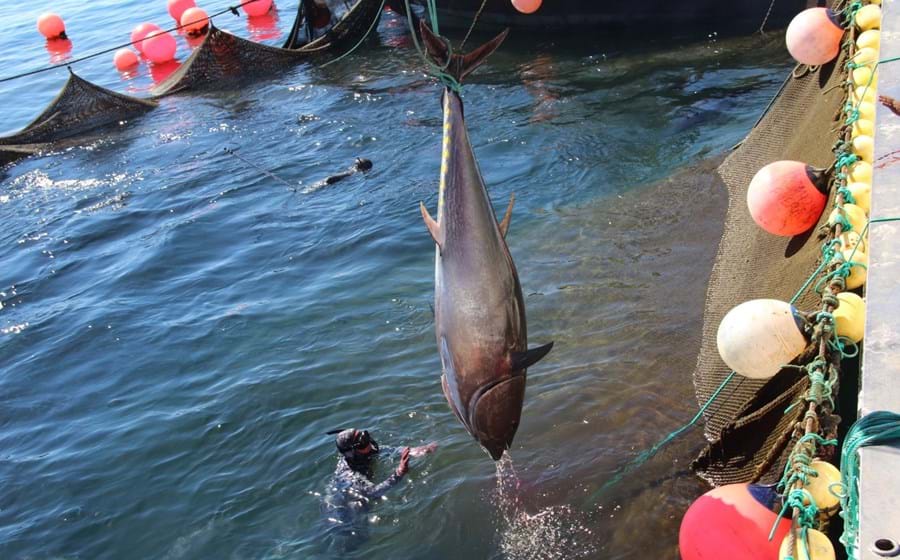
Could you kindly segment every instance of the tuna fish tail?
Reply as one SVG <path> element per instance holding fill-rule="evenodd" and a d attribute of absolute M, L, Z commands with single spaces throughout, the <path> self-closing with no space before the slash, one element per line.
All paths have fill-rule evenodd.
<path fill-rule="evenodd" d="M 491 40 L 467 54 L 451 54 L 449 43 L 433 33 L 424 21 L 420 21 L 421 34 L 429 59 L 459 83 L 482 64 L 500 45 L 508 35 L 509 29 L 505 30 Z"/>

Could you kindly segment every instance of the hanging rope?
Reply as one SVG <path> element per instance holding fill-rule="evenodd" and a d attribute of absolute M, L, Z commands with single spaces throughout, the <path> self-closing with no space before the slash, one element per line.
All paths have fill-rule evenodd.
<path fill-rule="evenodd" d="M 482 0 L 482 3 L 479 9 L 476 13 L 470 26 L 463 40 L 460 45 L 460 51 L 464 51 L 465 45 L 469 38 L 471 34 L 474 30 L 487 4 L 487 0 Z"/>
<path fill-rule="evenodd" d="M 454 77 L 446 72 L 452 58 L 452 46 L 449 41 L 445 41 L 448 49 L 448 56 L 446 61 L 443 66 L 439 66 L 430 59 L 419 42 L 418 37 L 413 18 L 409 0 L 404 0 L 407 18 L 410 32 L 414 45 L 420 56 L 433 75 L 444 85 L 450 89 L 458 93 L 461 91 L 462 86 Z M 436 7 L 433 6 L 433 0 L 428 0 L 427 7 L 432 24 L 432 28 L 435 34 L 439 36 L 438 28 Z"/>
<path fill-rule="evenodd" d="M 335 63 L 345 58 L 358 49 L 369 36 L 378 23 L 386 2 L 386 0 L 382 0 L 379 10 L 377 11 L 372 23 L 363 36 L 349 51 L 330 61 L 321 65 L 320 67 L 325 67 Z"/>

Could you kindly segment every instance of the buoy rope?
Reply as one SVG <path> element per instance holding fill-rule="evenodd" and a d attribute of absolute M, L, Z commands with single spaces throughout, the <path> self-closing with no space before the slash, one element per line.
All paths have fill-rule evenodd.
<path fill-rule="evenodd" d="M 843 445 L 840 465 L 841 479 L 840 484 L 833 484 L 829 490 L 840 499 L 841 505 L 840 515 L 844 522 L 844 530 L 839 540 L 844 546 L 849 560 L 858 559 L 859 505 L 859 450 L 864 447 L 878 445 L 900 445 L 900 414 L 886 411 L 876 411 L 868 414 L 853 424 L 847 434 Z M 892 221 L 899 219 L 894 217 Z"/>
<path fill-rule="evenodd" d="M 797 440 L 789 455 L 778 489 L 783 494 L 781 514 L 773 526 L 769 539 L 773 538 L 781 516 L 791 510 L 791 529 L 788 535 L 788 560 L 793 560 L 799 538 L 803 556 L 809 557 L 808 533 L 810 529 L 821 528 L 816 504 L 804 487 L 809 484 L 809 477 L 819 475 L 811 466 L 813 460 L 827 449 L 837 446 L 836 432 L 837 420 L 833 413 L 840 372 L 840 363 L 843 358 L 858 355 L 858 347 L 851 341 L 837 335 L 833 313 L 841 303 L 837 297 L 846 287 L 846 280 L 854 266 L 865 266 L 852 260 L 864 238 L 868 225 L 864 228 L 848 256 L 841 249 L 841 233 L 853 230 L 843 205 L 853 202 L 848 186 L 851 169 L 861 158 L 852 152 L 852 127 L 860 118 L 859 108 L 862 99 L 855 105 L 850 102 L 853 92 L 852 71 L 864 65 L 855 62 L 854 17 L 863 4 L 855 0 L 841 11 L 850 39 L 844 46 L 850 55 L 846 66 L 848 77 L 845 83 L 848 101 L 843 106 L 842 134 L 833 149 L 835 155 L 833 179 L 836 185 L 834 206 L 837 210 L 834 217 L 829 219 L 825 242 L 822 247 L 822 262 L 812 277 L 827 272 L 815 285 L 815 291 L 820 294 L 821 306 L 819 312 L 815 314 L 811 340 L 818 348 L 817 357 L 805 366 L 810 386 L 801 400 L 808 404 L 803 419 L 794 425 L 793 436 Z M 866 87 L 873 82 L 874 69 Z M 850 344 L 851 352 L 845 351 Z"/>
<path fill-rule="evenodd" d="M 145 38 L 140 41 L 132 41 L 108 48 L 80 57 L 63 62 L 14 75 L 6 77 L 0 78 L 0 83 L 6 82 L 22 78 L 65 67 L 69 67 L 75 64 L 107 54 L 123 48 L 136 45 L 145 39 L 162 33 L 166 33 L 180 30 L 191 24 L 196 23 L 195 21 L 185 25 L 178 25 L 168 29 L 151 31 Z M 228 13 L 232 13 L 238 15 L 237 9 L 246 5 L 257 2 L 262 0 L 245 0 L 239 4 L 227 8 L 207 16 L 207 20 L 211 21 L 215 17 Z"/>
<path fill-rule="evenodd" d="M 764 28 L 771 14 L 775 4 L 777 0 L 772 0 L 765 15 L 761 24 L 757 31 L 759 34 L 764 35 Z"/>

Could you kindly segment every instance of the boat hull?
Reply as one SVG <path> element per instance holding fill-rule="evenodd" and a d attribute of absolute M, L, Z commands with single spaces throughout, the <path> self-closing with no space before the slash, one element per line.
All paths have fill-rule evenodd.
<path fill-rule="evenodd" d="M 707 28 L 711 31 L 756 31 L 765 20 L 767 29 L 784 27 L 795 14 L 807 7 L 808 0 L 744 0 L 724 3 L 720 0 L 694 0 L 690 1 L 650 0 L 641 3 L 627 2 L 606 2 L 595 0 L 547 0 L 537 12 L 528 15 L 517 12 L 509 0 L 488 0 L 479 21 L 479 29 L 505 28 L 552 32 L 596 29 L 613 30 L 618 29 L 629 32 L 654 31 L 676 27 Z M 441 26 L 449 28 L 467 28 L 481 5 L 483 0 L 437 0 Z M 403 0 L 392 0 L 391 5 L 402 9 Z"/>

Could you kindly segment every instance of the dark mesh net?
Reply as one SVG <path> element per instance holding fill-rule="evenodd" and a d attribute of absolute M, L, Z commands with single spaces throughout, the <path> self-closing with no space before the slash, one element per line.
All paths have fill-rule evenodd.
<path fill-rule="evenodd" d="M 358 0 L 336 24 L 321 37 L 298 48 L 283 48 L 273 47 L 246 40 L 211 26 L 206 38 L 187 60 L 168 78 L 150 91 L 154 96 L 160 97 L 190 90 L 214 89 L 226 82 L 244 81 L 266 76 L 272 76 L 300 62 L 310 60 L 318 56 L 340 56 L 362 39 L 368 31 L 376 25 L 381 13 L 382 0 Z M 299 12 L 293 28 L 300 28 L 303 14 L 302 8 Z"/>
<path fill-rule="evenodd" d="M 157 102 L 120 94 L 93 84 L 79 77 L 75 73 L 70 73 L 69 79 L 61 91 L 41 115 L 19 132 L 12 135 L 0 138 L 0 145 L 5 149 L 10 146 L 32 145 L 20 149 L 33 152 L 39 149 L 33 145 L 45 144 L 73 136 L 136 116 L 156 107 Z"/>
<path fill-rule="evenodd" d="M 154 96 L 159 97 L 192 90 L 214 89 L 229 81 L 243 81 L 273 75 L 299 62 L 324 57 L 337 58 L 355 47 L 379 21 L 383 0 L 357 0 L 323 36 L 305 45 L 300 45 L 298 36 L 293 31 L 288 41 L 290 48 L 271 47 L 240 38 L 211 26 L 208 35 L 203 42 L 178 70 L 152 90 Z M 72 73 L 61 92 L 40 116 L 18 133 L 0 139 L 0 165 L 50 148 L 52 143 L 131 118 L 158 106 L 153 99 L 141 99 L 117 93 L 87 82 Z M 303 12 L 302 3 L 293 28 L 300 29 Z"/>
<path fill-rule="evenodd" d="M 704 405 L 731 371 L 720 359 L 716 346 L 717 329 L 724 315 L 735 306 L 750 299 L 772 298 L 789 302 L 818 265 L 822 242 L 815 234 L 817 227 L 807 234 L 791 238 L 778 237 L 765 232 L 754 223 L 746 207 L 747 188 L 752 177 L 762 166 L 777 160 L 797 160 L 819 167 L 828 167 L 833 160 L 832 148 L 838 137 L 840 109 L 844 99 L 843 83 L 846 52 L 838 60 L 815 71 L 795 72 L 787 81 L 767 112 L 739 147 L 727 157 L 718 170 L 729 192 L 729 203 L 724 230 L 709 283 L 704 316 L 703 342 L 693 378 L 698 401 Z M 701 476 L 716 484 L 772 478 L 783 464 L 784 440 L 797 419 L 795 412 L 784 412 L 805 388 L 805 380 L 797 378 L 796 370 L 786 369 L 767 382 L 736 376 L 705 413 L 706 435 L 711 443 L 694 465 Z M 794 303 L 801 311 L 818 308 L 819 298 L 813 290 L 808 290 Z M 829 207 L 820 218 L 820 225 L 828 220 Z"/>
<path fill-rule="evenodd" d="M 274 75 L 309 57 L 301 51 L 277 48 L 257 43 L 244 39 L 210 26 L 210 30 L 202 43 L 172 75 L 151 90 L 153 96 L 160 97 L 188 91 L 197 91 L 215 89 L 228 82 L 248 80 L 262 76 Z"/>

